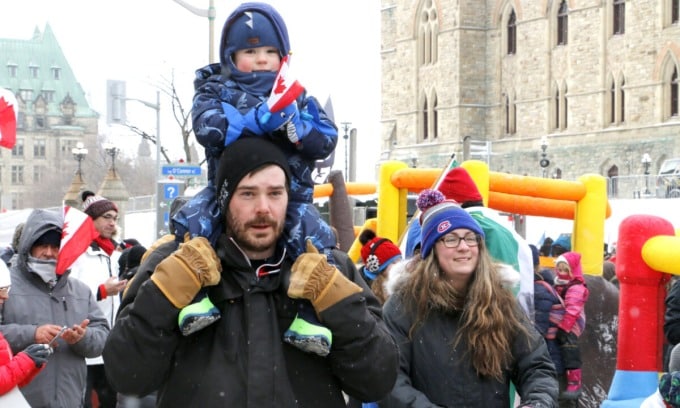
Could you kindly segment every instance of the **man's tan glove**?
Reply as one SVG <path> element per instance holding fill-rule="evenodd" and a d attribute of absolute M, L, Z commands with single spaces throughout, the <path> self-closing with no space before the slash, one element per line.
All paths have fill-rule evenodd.
<path fill-rule="evenodd" d="M 222 268 L 221 263 L 207 239 L 203 237 L 196 237 L 180 245 L 178 250 L 158 264 L 151 278 L 168 300 L 178 309 L 182 309 L 190 303 L 202 287 L 215 285 L 220 282 Z"/>
<path fill-rule="evenodd" d="M 292 298 L 302 298 L 310 300 L 317 313 L 319 313 L 349 296 L 362 291 L 361 287 L 348 279 L 334 267 L 328 264 L 326 256 L 319 253 L 308 239 L 307 244 L 307 252 L 299 256 L 291 268 L 291 275 L 288 296 Z"/>

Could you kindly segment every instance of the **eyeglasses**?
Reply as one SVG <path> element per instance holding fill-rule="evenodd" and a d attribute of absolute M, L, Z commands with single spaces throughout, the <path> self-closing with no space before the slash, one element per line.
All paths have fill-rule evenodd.
<path fill-rule="evenodd" d="M 7 295 L 9 292 L 11 288 L 11 286 L 8 286 L 4 287 L 0 287 L 0 294 L 5 295 Z"/>
<path fill-rule="evenodd" d="M 474 233 L 469 233 L 462 237 L 455 234 L 451 234 L 447 235 L 440 239 L 444 246 L 448 248 L 455 248 L 459 247 L 460 243 L 464 241 L 468 247 L 475 247 L 479 245 L 478 236 Z"/>
<path fill-rule="evenodd" d="M 102 215 L 101 217 L 108 221 L 112 221 L 116 222 L 118 221 L 118 217 L 117 215 L 105 214 L 107 215 Z"/>

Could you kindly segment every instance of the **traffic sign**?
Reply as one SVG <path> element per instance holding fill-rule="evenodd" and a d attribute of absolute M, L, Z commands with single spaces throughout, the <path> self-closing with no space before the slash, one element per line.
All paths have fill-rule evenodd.
<path fill-rule="evenodd" d="M 162 165 L 162 175 L 168 176 L 183 177 L 196 177 L 201 175 L 201 167 L 196 165 L 181 165 Z"/>
<path fill-rule="evenodd" d="M 164 191 L 164 199 L 167 200 L 171 200 L 179 196 L 180 188 L 181 187 L 177 184 L 165 184 L 163 185 Z"/>

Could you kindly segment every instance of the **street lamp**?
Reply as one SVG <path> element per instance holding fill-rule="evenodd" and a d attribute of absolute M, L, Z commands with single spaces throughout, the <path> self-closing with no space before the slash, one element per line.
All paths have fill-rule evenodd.
<path fill-rule="evenodd" d="M 88 149 L 84 148 L 84 144 L 81 142 L 77 142 L 76 147 L 72 148 L 72 152 L 74 159 L 76 159 L 78 163 L 76 174 L 82 182 L 82 176 L 81 163 L 85 158 L 88 153 Z"/>
<path fill-rule="evenodd" d="M 648 183 L 649 179 L 649 170 L 652 160 L 649 154 L 648 153 L 644 153 L 642 157 L 641 161 L 644 167 L 645 183 L 645 195 L 648 196 L 651 194 Z"/>
<path fill-rule="evenodd" d="M 115 158 L 116 156 L 120 151 L 121 150 L 111 143 L 104 143 L 103 147 L 105 151 L 108 156 L 111 156 L 111 169 L 113 173 L 114 175 L 115 173 Z"/>
<path fill-rule="evenodd" d="M 542 177 L 545 178 L 547 177 L 547 169 L 550 165 L 550 161 L 547 159 L 547 155 L 546 151 L 548 146 L 548 142 L 547 135 L 546 137 L 545 135 L 541 137 L 541 143 L 540 147 L 542 152 L 541 154 L 541 158 L 539 162 L 539 164 L 542 169 Z"/>
<path fill-rule="evenodd" d="M 348 132 L 350 128 L 351 122 L 342 122 L 341 125 L 343 126 L 344 134 L 343 138 L 345 142 L 345 181 L 349 181 L 349 136 Z"/>
<path fill-rule="evenodd" d="M 208 9 L 201 9 L 193 6 L 181 0 L 173 0 L 177 3 L 194 14 L 200 17 L 207 17 L 209 21 L 209 63 L 214 63 L 214 23 L 216 12 L 214 5 L 214 0 L 209 0 L 209 5 Z"/>

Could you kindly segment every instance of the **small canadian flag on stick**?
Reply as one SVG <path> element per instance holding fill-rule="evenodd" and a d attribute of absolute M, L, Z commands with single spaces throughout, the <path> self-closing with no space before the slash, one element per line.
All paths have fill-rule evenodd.
<path fill-rule="evenodd" d="M 304 87 L 299 83 L 290 70 L 290 54 L 283 57 L 270 96 L 267 101 L 268 108 L 273 114 L 285 108 L 297 99 L 304 91 Z"/>
<path fill-rule="evenodd" d="M 92 218 L 83 212 L 69 206 L 63 206 L 64 222 L 62 230 L 62 236 L 57 260 L 56 271 L 56 275 L 62 275 L 87 248 L 98 235 Z"/>
<path fill-rule="evenodd" d="M 12 91 L 0 87 L 0 146 L 10 149 L 12 149 L 16 142 L 16 130 L 18 110 L 16 98 Z"/>

